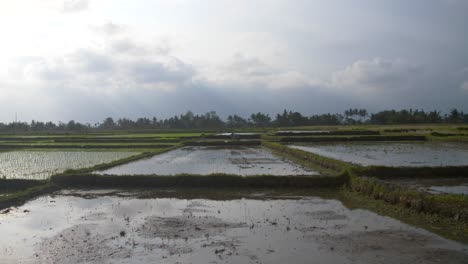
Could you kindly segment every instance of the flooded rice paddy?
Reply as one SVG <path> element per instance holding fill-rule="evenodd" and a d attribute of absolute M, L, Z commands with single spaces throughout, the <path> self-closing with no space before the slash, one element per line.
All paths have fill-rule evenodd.
<path fill-rule="evenodd" d="M 79 151 L 12 151 L 0 153 L 0 178 L 13 179 L 46 179 L 54 174 L 63 172 L 68 169 L 76 169 L 95 166 L 102 163 L 106 163 L 132 156 L 138 154 L 137 152 L 101 152 Z"/>
<path fill-rule="evenodd" d="M 99 174 L 122 175 L 148 175 L 152 174 L 163 175 L 191 174 L 198 175 L 206 175 L 216 173 L 222 173 L 246 176 L 253 175 L 273 175 L 277 176 L 286 175 L 314 175 L 318 174 L 317 172 L 304 168 L 289 161 L 275 156 L 265 148 L 257 147 L 184 147 L 146 159 L 137 161 L 98 172 Z"/>
<path fill-rule="evenodd" d="M 464 143 L 432 142 L 417 143 L 411 142 L 401 142 L 397 143 L 391 142 L 357 142 L 355 143 L 322 143 L 306 145 L 291 145 L 290 147 L 310 152 L 328 157 L 366 166 L 372 165 L 391 166 L 406 166 L 410 167 L 427 166 L 463 166 L 468 165 L 468 144 Z"/>
<path fill-rule="evenodd" d="M 143 191 L 127 192 L 97 191 L 64 191 L 33 200 L 18 208 L 11 208 L 0 213 L 0 263 L 151 263 L 396 263 L 465 263 L 468 258 L 467 246 L 442 238 L 427 231 L 409 226 L 391 218 L 381 216 L 366 210 L 349 210 L 339 200 L 314 196 L 293 196 L 263 197 L 261 193 L 229 200 L 190 199 L 152 197 L 139 197 Z"/>

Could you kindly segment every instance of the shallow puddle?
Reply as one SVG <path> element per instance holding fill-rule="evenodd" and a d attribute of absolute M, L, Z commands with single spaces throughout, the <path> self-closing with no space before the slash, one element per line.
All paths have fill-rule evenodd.
<path fill-rule="evenodd" d="M 278 199 L 265 199 L 258 195 L 256 199 L 246 198 L 227 200 L 158 198 L 137 199 L 138 191 L 133 196 L 126 192 L 123 196 L 100 191 L 94 196 L 89 196 L 91 192 L 68 191 L 37 199 L 0 215 L 0 263 L 199 263 L 466 263 L 468 252 L 466 246 L 440 237 L 424 230 L 412 227 L 390 218 L 381 216 L 365 210 L 349 210 L 337 200 L 308 196 L 299 198 L 282 196 Z"/>
<path fill-rule="evenodd" d="M 322 143 L 306 145 L 292 145 L 289 147 L 307 151 L 324 156 L 362 165 L 401 166 L 415 167 L 422 166 L 459 166 L 468 165 L 468 144 L 462 143 L 444 143 L 426 142 L 422 143 L 406 142 L 356 142 L 354 143 Z"/>
<path fill-rule="evenodd" d="M 264 148 L 258 147 L 186 147 L 155 156 L 149 159 L 144 159 L 95 173 L 101 174 L 120 175 L 148 175 L 152 174 L 163 175 L 175 175 L 184 173 L 198 175 L 206 175 L 214 173 L 221 173 L 248 176 L 251 175 L 274 175 L 278 176 L 289 175 L 315 175 L 319 173 L 302 167 L 273 155 L 271 152 Z"/>

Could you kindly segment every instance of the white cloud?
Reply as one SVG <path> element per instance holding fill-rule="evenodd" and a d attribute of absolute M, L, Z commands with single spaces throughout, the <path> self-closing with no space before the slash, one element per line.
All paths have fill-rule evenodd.
<path fill-rule="evenodd" d="M 242 89 L 256 89 L 260 88 L 275 89 L 275 90 L 301 88 L 312 86 L 321 85 L 322 82 L 312 78 L 299 71 L 285 67 L 275 66 L 258 57 L 246 56 L 237 52 L 227 63 L 219 66 L 215 72 L 211 73 L 206 73 L 203 77 L 207 80 L 215 84 L 222 86 L 235 86 Z"/>
<path fill-rule="evenodd" d="M 89 0 L 65 0 L 63 3 L 61 10 L 64 13 L 74 13 L 86 10 L 89 6 Z"/>
<path fill-rule="evenodd" d="M 108 36 L 116 35 L 122 33 L 123 33 L 128 29 L 127 26 L 111 22 L 110 21 L 98 26 L 93 25 L 89 28 L 99 34 L 110 35 Z"/>
<path fill-rule="evenodd" d="M 382 91 L 391 89 L 396 90 L 410 88 L 412 81 L 421 70 L 422 68 L 408 62 L 407 60 L 399 59 L 388 60 L 379 58 L 375 58 L 371 60 L 359 60 L 344 69 L 344 70 L 333 73 L 331 83 L 332 87 L 340 89 L 347 89 L 351 91 L 353 90 L 361 92 L 371 92 Z"/>

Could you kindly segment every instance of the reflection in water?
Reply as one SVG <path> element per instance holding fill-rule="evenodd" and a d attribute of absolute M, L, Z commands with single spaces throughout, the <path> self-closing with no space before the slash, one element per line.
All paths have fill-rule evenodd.
<path fill-rule="evenodd" d="M 422 166 L 457 166 L 468 165 L 468 145 L 460 143 L 439 143 L 427 142 L 423 143 L 409 142 L 400 143 L 392 142 L 355 142 L 351 143 L 322 143 L 306 145 L 292 145 L 290 147 L 337 159 L 362 165 L 403 166 L 415 167 Z"/>
<path fill-rule="evenodd" d="M 185 173 L 189 174 L 204 175 L 215 173 L 221 173 L 248 176 L 249 175 L 261 175 L 265 174 L 272 175 L 314 175 L 318 173 L 299 166 L 289 161 L 278 158 L 264 148 L 246 147 L 223 148 L 217 147 L 186 147 L 155 156 L 151 158 L 137 161 L 96 173 L 102 174 L 123 175 L 145 175 L 149 174 L 168 175 L 173 175 Z"/>
<path fill-rule="evenodd" d="M 319 263 L 411 263 L 415 262 L 432 263 L 463 263 L 468 257 L 465 246 L 439 237 L 426 231 L 406 225 L 387 217 L 383 217 L 365 210 L 349 210 L 337 200 L 314 197 L 289 198 L 284 195 L 276 199 L 261 199 L 261 195 L 254 195 L 257 199 L 250 198 L 227 200 L 156 198 L 139 199 L 140 192 L 120 194 L 114 190 L 107 192 L 66 192 L 34 200 L 6 214 L 0 214 L 0 253 L 0 263 L 188 263 Z M 434 252 L 439 257 L 433 258 Z"/>

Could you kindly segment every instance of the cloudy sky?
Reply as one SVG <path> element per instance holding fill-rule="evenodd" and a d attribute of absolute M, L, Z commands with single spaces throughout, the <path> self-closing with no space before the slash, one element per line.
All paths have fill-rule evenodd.
<path fill-rule="evenodd" d="M 197 113 L 215 110 L 223 116 L 233 113 L 244 115 L 259 111 L 274 114 L 286 108 L 307 114 L 342 111 L 350 107 L 366 108 L 372 111 L 393 108 L 416 108 L 448 110 L 454 106 L 468 112 L 468 1 L 460 0 L 225 0 L 1 0 L 0 6 L 0 121 L 12 121 L 16 111 L 20 120 L 76 120 L 84 122 L 95 122 L 107 116 L 135 118 L 141 116 L 165 117 L 191 110 Z"/>

